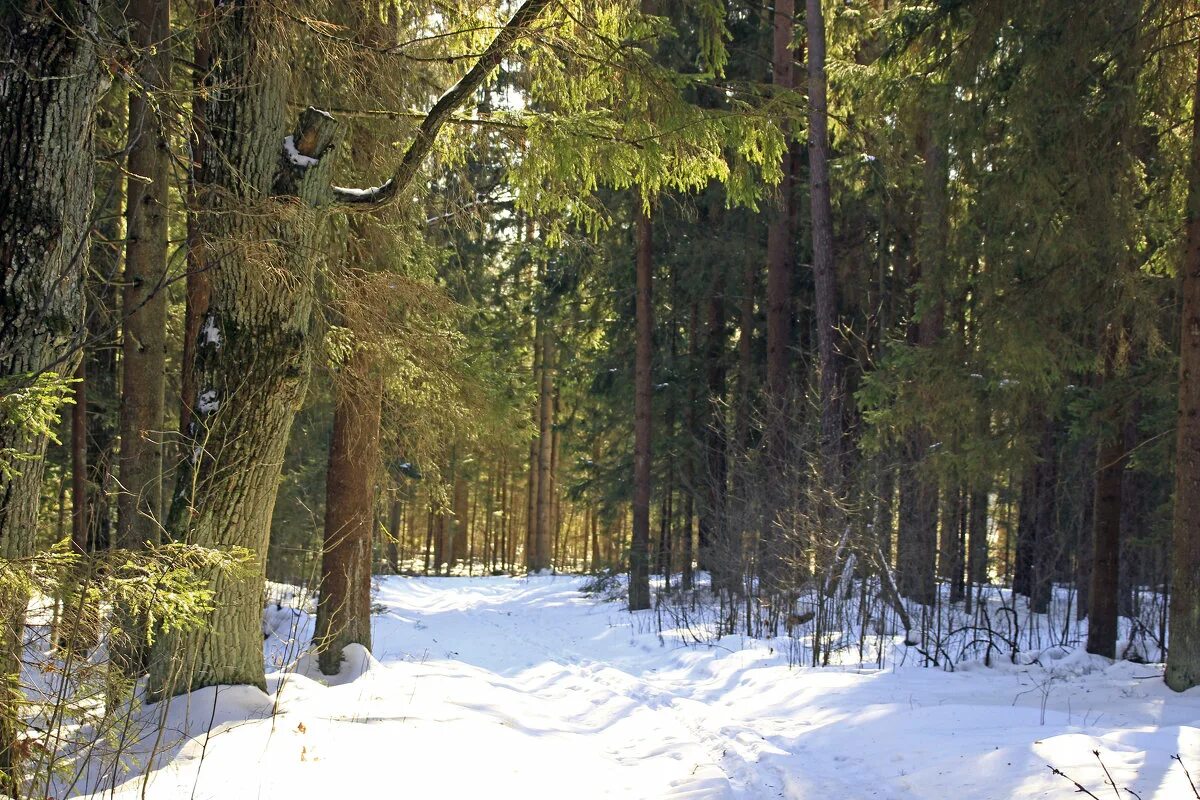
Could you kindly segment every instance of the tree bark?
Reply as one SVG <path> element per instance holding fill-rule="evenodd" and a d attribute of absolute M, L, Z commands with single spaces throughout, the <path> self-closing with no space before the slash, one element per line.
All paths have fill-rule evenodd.
<path fill-rule="evenodd" d="M 629 597 L 630 611 L 650 608 L 649 567 L 649 552 L 652 446 L 652 373 L 653 317 L 652 297 L 653 259 L 652 222 L 641 198 L 636 197 L 636 333 L 635 356 L 634 461 Z"/>
<path fill-rule="evenodd" d="M 205 266 L 204 245 L 197 212 L 198 204 L 197 183 L 206 134 L 204 113 L 205 105 L 201 96 L 206 74 L 211 67 L 207 28 L 202 24 L 197 36 L 193 58 L 195 66 L 193 74 L 192 126 L 187 191 L 187 243 L 183 348 L 181 360 L 180 409 L 180 430 L 186 432 L 191 428 L 194 400 L 198 394 L 195 370 L 196 350 L 199 345 L 203 321 L 207 314 L 211 289 L 210 277 Z M 197 15 L 212 14 L 212 0 L 197 0 Z"/>
<path fill-rule="evenodd" d="M 83 290 L 90 216 L 93 201 L 94 115 L 99 96 L 100 75 L 93 40 L 97 24 L 95 0 L 54 0 L 35 5 L 10 3 L 0 6 L 0 131 L 0 158 L 7 190 L 0 194 L 0 382 L 5 393 L 22 390 L 41 374 L 70 375 L 83 323 Z M 0 475 L 0 556 L 15 561 L 33 554 L 46 439 L 11 424 L 0 429 L 0 447 L 28 457 Z M 0 597 L 0 759 L 0 792 L 18 796 L 21 782 L 21 758 L 14 748 L 18 728 L 20 651 L 25 625 L 26 597 L 8 587 Z"/>
<path fill-rule="evenodd" d="M 789 145 L 782 158 L 778 201 L 772 209 L 768 220 L 766 302 L 767 307 L 766 366 L 767 407 L 766 412 L 766 502 L 760 545 L 762 563 L 760 572 L 769 587 L 778 588 L 783 571 L 784 547 L 779 519 L 785 496 L 790 376 L 789 370 L 792 322 L 791 296 L 795 261 L 795 234 L 796 224 L 795 179 L 798 157 L 798 145 L 784 124 Z M 789 91 L 795 88 L 794 50 L 795 0 L 776 0 L 772 17 L 772 81 L 779 91 Z"/>
<path fill-rule="evenodd" d="M 160 540 L 163 523 L 162 498 L 167 259 L 168 148 L 166 126 L 150 95 L 169 90 L 170 49 L 169 0 L 136 0 L 130 6 L 133 40 L 140 52 L 135 72 L 140 89 L 129 96 L 129 145 L 126 220 L 127 242 L 122 306 L 123 320 L 119 474 L 122 490 L 118 497 L 118 547 L 137 548 Z"/>
<path fill-rule="evenodd" d="M 1093 513 L 1093 558 L 1088 599 L 1089 603 L 1087 652 L 1115 658 L 1118 629 L 1118 597 L 1122 480 L 1126 459 L 1124 444 L 1118 431 L 1102 433 L 1097 452 L 1097 466 Z"/>
<path fill-rule="evenodd" d="M 534 557 L 530 568 L 535 571 L 551 568 L 552 559 L 553 511 L 552 495 L 553 487 L 553 403 L 554 337 L 550 320 L 543 320 L 541 344 L 542 359 L 539 384 L 539 436 L 538 473 L 536 503 L 536 533 L 533 544 Z"/>
<path fill-rule="evenodd" d="M 727 388 L 724 356 L 726 343 L 725 284 L 723 273 L 718 272 L 710 289 L 706 310 L 705 325 L 704 363 L 707 391 L 702 415 L 703 428 L 700 434 L 703 457 L 703 503 L 699 517 L 700 539 L 705 545 L 705 568 L 711 571 L 714 585 L 729 590 L 740 572 L 740 554 L 734 546 L 727 517 L 727 497 L 728 475 L 726 427 L 723 409 Z"/>
<path fill-rule="evenodd" d="M 156 638 L 150 684 L 151 697 L 179 693 L 214 684 L 265 685 L 261 645 L 261 591 L 270 525 L 284 452 L 295 413 L 303 401 L 315 343 L 312 330 L 316 238 L 322 217 L 321 206 L 330 202 L 327 153 L 337 127 L 329 116 L 310 108 L 289 135 L 285 120 L 288 65 L 280 59 L 273 39 L 273 12 L 264 0 L 245 0 L 218 7 L 210 32 L 213 68 L 207 78 L 208 98 L 204 112 L 208 133 L 198 185 L 199 218 L 211 280 L 211 298 L 194 365 L 199 388 L 189 437 L 192 451 L 182 464 L 168 522 L 171 538 L 207 546 L 245 548 L 257 562 L 244 574 L 215 576 L 215 608 L 206 631 L 169 634 Z"/>
<path fill-rule="evenodd" d="M 1200 113 L 1196 113 L 1194 123 L 1188 190 L 1186 251 L 1180 271 L 1182 300 L 1179 387 L 1172 554 L 1172 593 L 1170 603 L 1170 636 L 1165 679 L 1168 686 L 1179 692 L 1200 683 L 1200 586 L 1195 578 L 1200 572 Z M 1200 110 L 1200 64 L 1199 60 L 1193 107 Z"/>
<path fill-rule="evenodd" d="M 821 408 L 819 448 L 823 486 L 836 498 L 841 496 L 843 482 L 843 385 L 841 361 L 837 348 L 838 291 L 833 238 L 830 174 L 830 148 L 828 125 L 825 30 L 821 0 L 806 0 L 806 22 L 808 38 L 809 130 L 808 135 L 815 313 L 818 356 L 819 390 Z"/>
<path fill-rule="evenodd" d="M 537 432 L 530 441 L 528 490 L 526 514 L 525 563 L 527 570 L 532 572 L 542 568 L 538 563 L 536 548 L 538 537 L 538 484 L 540 473 L 542 397 L 541 390 L 542 317 L 540 309 L 535 319 L 533 349 L 532 375 L 534 383 L 538 388 L 537 398 L 532 411 L 534 428 Z"/>
<path fill-rule="evenodd" d="M 326 482 L 326 500 L 321 575 L 314 640 L 321 672 L 326 675 L 338 675 L 345 646 L 356 644 L 371 649 L 370 591 L 374 518 L 374 490 L 380 456 L 379 439 L 383 385 L 374 369 L 371 354 L 360 350 L 354 354 L 337 382 L 332 436 Z"/>

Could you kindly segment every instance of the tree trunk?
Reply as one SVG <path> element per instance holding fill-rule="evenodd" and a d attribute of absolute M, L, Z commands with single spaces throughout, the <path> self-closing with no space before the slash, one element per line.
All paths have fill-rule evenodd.
<path fill-rule="evenodd" d="M 798 144 L 789 135 L 787 149 L 782 158 L 778 203 L 770 211 L 767 235 L 767 275 L 766 298 L 767 311 L 766 372 L 767 397 L 766 422 L 766 504 L 760 543 L 761 563 L 760 574 L 770 588 L 778 589 L 783 571 L 784 547 L 779 519 L 786 494 L 787 437 L 789 421 L 789 352 L 791 344 L 792 310 L 791 296 L 795 258 L 795 230 L 796 226 L 795 181 Z M 795 0 L 776 0 L 772 19 L 772 81 L 780 92 L 795 89 L 794 48 Z"/>
<path fill-rule="evenodd" d="M 182 465 L 167 527 L 172 538 L 208 546 L 245 548 L 258 561 L 245 574 L 216 576 L 215 610 L 205 631 L 157 637 L 149 687 L 152 697 L 216 684 L 249 684 L 265 688 L 261 643 L 262 584 L 270 525 L 284 452 L 294 415 L 304 398 L 314 347 L 312 324 L 316 238 L 322 215 L 318 207 L 330 200 L 327 152 L 337 127 L 329 116 L 314 110 L 304 112 L 297 127 L 286 137 L 286 86 L 290 66 L 280 58 L 274 42 L 272 11 L 263 0 L 221 5 L 210 29 L 212 61 L 205 117 L 209 134 L 198 183 L 199 218 L 211 280 L 210 305 L 194 366 L 199 387 L 190 437 L 193 451 Z"/>
<path fill-rule="evenodd" d="M 404 516 L 404 504 L 399 496 L 393 496 L 390 504 L 389 513 L 388 530 L 389 538 L 387 552 L 389 565 L 393 574 L 399 574 L 400 570 L 399 562 L 401 557 L 403 532 L 402 527 Z"/>
<path fill-rule="evenodd" d="M 1175 477 L 1172 566 L 1172 593 L 1170 603 L 1170 635 L 1165 679 L 1168 686 L 1179 692 L 1200 683 L 1200 583 L 1195 579 L 1200 573 L 1200 113 L 1196 113 L 1194 123 L 1188 188 L 1187 239 L 1184 261 L 1180 269 L 1182 302 L 1178 412 Z M 1199 62 L 1193 108 L 1200 108 L 1200 66 Z"/>
<path fill-rule="evenodd" d="M 537 432 L 530 441 L 528 491 L 526 515 L 525 562 L 527 570 L 532 572 L 542 568 L 537 562 L 536 543 L 538 539 L 538 483 L 541 470 L 540 466 L 541 442 L 540 438 L 542 409 L 541 372 L 542 334 L 543 322 L 540 309 L 535 319 L 532 372 L 534 385 L 538 387 L 537 401 L 533 409 L 533 426 Z"/>
<path fill-rule="evenodd" d="M 205 135 L 204 103 L 201 97 L 204 78 L 211 66 L 207 27 L 202 25 L 198 31 L 193 58 L 196 67 L 193 72 L 192 129 L 187 189 L 187 240 L 184 325 L 180 391 L 180 430 L 186 432 L 191 428 L 194 400 L 198 394 L 195 370 L 196 350 L 199 345 L 203 321 L 208 312 L 211 283 L 205 266 L 201 227 L 199 223 L 197 181 L 200 172 Z M 197 13 L 212 12 L 212 0 L 197 0 Z"/>
<path fill-rule="evenodd" d="M 818 356 L 819 390 L 821 410 L 819 450 L 823 484 L 835 499 L 841 496 L 843 482 L 843 386 L 841 362 L 837 347 L 838 290 L 833 243 L 827 98 L 825 25 L 820 0 L 806 0 L 806 21 L 808 40 L 809 127 L 808 136 L 814 284 L 814 299 Z M 831 531 L 831 535 L 840 535 L 840 531 Z"/>
<path fill-rule="evenodd" d="M 632 538 L 630 548 L 630 577 L 628 603 L 631 611 L 650 608 L 649 567 L 649 552 L 652 446 L 652 377 L 653 311 L 652 302 L 653 258 L 652 225 L 650 217 L 640 197 L 636 197 L 636 336 L 635 359 L 634 460 L 632 518 Z"/>
<path fill-rule="evenodd" d="M 468 492 L 469 484 L 464 474 L 463 459 L 460 453 L 455 468 L 453 491 L 453 511 L 451 548 L 449 555 L 449 559 L 452 569 L 467 560 L 469 551 L 468 540 L 470 528 L 469 521 Z"/>
<path fill-rule="evenodd" d="M 351 644 L 371 648 L 370 600 L 372 537 L 374 526 L 374 488 L 380 456 L 379 439 L 383 385 L 373 368 L 371 353 L 360 350 L 355 353 L 335 384 L 335 407 L 326 483 L 326 501 L 321 576 L 314 639 L 321 673 L 334 676 L 340 672 L 343 648 Z"/>
<path fill-rule="evenodd" d="M 1097 452 L 1096 482 L 1093 509 L 1093 560 L 1088 598 L 1089 602 L 1087 652 L 1116 658 L 1116 643 L 1118 632 L 1118 595 L 1122 480 L 1126 459 L 1124 445 L 1119 430 L 1102 433 Z"/>
<path fill-rule="evenodd" d="M 726 389 L 726 372 L 724 359 L 726 338 L 725 303 L 725 282 L 723 273 L 718 272 L 710 291 L 706 308 L 704 358 L 707 391 L 700 417 L 703 427 L 700 433 L 703 457 L 702 492 L 703 503 L 699 516 L 700 538 L 708 550 L 705 568 L 711 570 L 714 586 L 730 590 L 740 572 L 740 554 L 734 546 L 727 518 L 727 496 L 728 474 L 726 428 L 724 413 Z"/>
<path fill-rule="evenodd" d="M 0 281 L 5 299 L 0 305 L 0 382 L 6 395 L 28 387 L 33 379 L 49 372 L 69 377 L 83 322 L 83 286 L 93 194 L 93 119 L 99 96 L 99 72 L 93 40 L 96 27 L 95 0 L 50 0 L 36 5 L 9 3 L 0 6 L 0 64 L 4 64 L 0 88 L 0 159 L 7 187 L 25 187 L 0 193 Z M 46 439 L 10 424 L 0 429 L 0 448 L 31 457 L 0 474 L 0 556 L 14 561 L 33 554 Z M 26 597 L 9 589 L 0 596 L 0 614 L 4 620 L 0 653 L 0 791 L 18 796 L 21 779 L 20 756 L 13 750 L 18 727 L 20 649 L 24 629 Z"/>
<path fill-rule="evenodd" d="M 553 525 L 552 511 L 553 471 L 553 402 L 554 336 L 549 320 L 543 321 L 541 346 L 542 360 L 539 385 L 539 444 L 536 512 L 537 518 L 535 539 L 533 543 L 534 557 L 530 568 L 535 571 L 551 568 Z"/>
<path fill-rule="evenodd" d="M 155 109 L 159 106 L 149 95 L 169 90 L 170 45 L 169 0 L 135 0 L 130 7 L 134 43 L 142 51 L 136 69 L 140 89 L 129 96 L 129 145 L 126 217 L 127 242 L 122 307 L 123 320 L 119 474 L 122 490 L 118 497 L 118 546 L 136 549 L 160 539 L 164 522 L 162 496 L 163 453 L 167 257 L 168 150 L 166 122 Z"/>
<path fill-rule="evenodd" d="M 970 497 L 970 506 L 968 524 L 967 567 L 968 590 L 967 595 L 967 610 L 970 611 L 973 600 L 972 587 L 988 583 L 988 548 L 987 531 L 989 494 L 986 488 L 972 491 Z"/>

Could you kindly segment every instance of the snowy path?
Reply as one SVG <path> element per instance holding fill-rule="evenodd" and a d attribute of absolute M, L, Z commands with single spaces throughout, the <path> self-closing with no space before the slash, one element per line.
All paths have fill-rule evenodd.
<path fill-rule="evenodd" d="M 357 796 L 577 798 L 958 798 L 1069 797 L 1072 789 L 1045 769 L 1050 762 L 1100 791 L 1102 776 L 1090 751 L 1099 748 L 1119 784 L 1136 789 L 1145 800 L 1188 797 L 1185 777 L 1169 755 L 1178 752 L 1200 773 L 1200 691 L 1174 696 L 1161 685 L 1157 668 L 1070 657 L 1048 672 L 1040 667 L 966 670 L 951 674 L 935 670 L 792 669 L 767 645 L 725 639 L 715 648 L 684 647 L 673 635 L 659 641 L 651 614 L 636 615 L 579 594 L 580 578 L 384 579 L 377 601 L 388 609 L 376 618 L 374 660 L 357 666 L 348 679 L 330 687 L 299 674 L 275 674 L 270 696 L 246 687 L 195 693 L 186 726 L 180 709 L 171 709 L 172 725 L 195 736 L 150 774 L 149 798 L 252 798 L 342 796 L 350 786 Z M 140 793 L 139 781 L 122 786 L 117 796 Z M 206 741 L 203 733 L 214 716 L 218 725 Z"/>

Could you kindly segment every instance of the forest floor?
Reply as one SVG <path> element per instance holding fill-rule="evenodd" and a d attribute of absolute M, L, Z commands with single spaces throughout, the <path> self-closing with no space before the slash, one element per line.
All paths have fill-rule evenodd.
<path fill-rule="evenodd" d="M 314 671 L 309 657 L 291 658 L 292 642 L 306 641 L 310 623 L 306 613 L 278 610 L 265 651 L 272 669 L 267 693 L 244 687 L 207 688 L 156 712 L 167 722 L 150 770 L 104 791 L 102 796 L 162 798 L 441 797 L 602 798 L 1000 798 L 1071 797 L 1075 787 L 1046 767 L 1052 764 L 1102 797 L 1111 795 L 1096 750 L 1117 784 L 1146 800 L 1193 797 L 1176 752 L 1200 780 L 1200 689 L 1176 695 L 1163 686 L 1160 666 L 1108 661 L 1073 651 L 1041 666 L 962 664 L 953 672 L 910 665 L 881 670 L 846 664 L 821 668 L 790 667 L 783 643 L 729 637 L 697 645 L 686 630 L 658 632 L 654 612 L 628 613 L 621 604 L 582 594 L 583 577 L 380 578 L 372 655 L 351 648 L 341 676 L 327 680 Z"/>

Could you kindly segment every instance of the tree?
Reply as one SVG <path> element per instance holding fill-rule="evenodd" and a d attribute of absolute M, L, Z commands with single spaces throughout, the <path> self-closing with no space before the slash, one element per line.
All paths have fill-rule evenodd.
<path fill-rule="evenodd" d="M 415 178 L 439 131 L 459 105 L 471 96 L 549 2 L 526 0 L 468 71 L 428 112 L 390 179 L 367 190 L 331 187 L 327 154 L 338 128 L 331 115 L 309 107 L 285 136 L 287 62 L 276 49 L 279 17 L 267 0 L 242 0 L 217 6 L 210 32 L 211 71 L 206 81 L 205 142 L 197 184 L 204 265 L 211 270 L 211 294 L 194 367 L 198 388 L 191 431 L 185 432 L 193 450 L 182 466 L 168 521 L 171 537 L 207 546 L 245 548 L 259 557 L 257 574 L 217 580 L 215 609 L 206 632 L 159 636 L 152 661 L 150 688 L 153 695 L 175 694 L 210 685 L 226 683 L 266 686 L 261 651 L 261 581 L 280 469 L 293 418 L 304 397 L 316 341 L 312 331 L 317 242 L 327 210 L 333 203 L 374 209 L 394 202 Z"/>
<path fill-rule="evenodd" d="M 1192 106 L 1193 119 L 1190 169 L 1188 175 L 1186 217 L 1186 244 L 1180 271 L 1182 305 L 1179 374 L 1176 472 L 1175 477 L 1172 565 L 1173 577 L 1170 610 L 1170 637 L 1165 678 L 1167 685 L 1179 692 L 1200 684 L 1200 597 L 1195 576 L 1200 572 L 1200 111 L 1200 61 L 1199 57 Z"/>
<path fill-rule="evenodd" d="M 0 88 L 0 130 L 6 131 L 0 150 L 8 189 L 0 194 L 0 271 L 5 297 L 0 314 L 0 385 L 4 394 L 6 419 L 0 429 L 0 448 L 6 462 L 0 474 L 0 555 L 14 561 L 32 555 L 47 429 L 32 429 L 20 421 L 31 410 L 13 406 L 23 397 L 39 398 L 33 387 L 73 373 L 82 324 L 83 290 L 93 183 L 93 122 L 101 81 L 93 39 L 97 25 L 95 1 L 65 0 L 34 5 L 10 3 L 0 6 L 0 63 L 4 64 Z M 4 680 L 0 699 L 0 791 L 16 796 L 20 784 L 19 759 L 13 749 L 17 732 L 16 683 L 24 625 L 26 596 L 8 585 L 0 593 L 5 624 L 0 645 L 0 675 Z"/>
<path fill-rule="evenodd" d="M 635 200 L 636 319 L 634 438 L 634 463 L 632 517 L 632 540 L 630 548 L 630 571 L 628 603 L 630 610 L 649 609 L 651 602 L 649 583 L 649 554 L 652 442 L 652 391 L 653 315 L 652 298 L 653 276 L 653 238 L 650 213 L 642 197 Z"/>
<path fill-rule="evenodd" d="M 165 110 L 172 50 L 169 26 L 170 3 L 165 0 L 136 0 L 129 6 L 133 42 L 137 49 L 136 85 L 129 98 L 128 155 L 129 174 L 126 193 L 126 253 L 123 283 L 122 387 L 120 421 L 120 480 L 122 489 L 118 498 L 118 547 L 135 548 L 160 540 L 163 523 L 162 492 L 166 349 L 167 222 L 169 154 Z"/>

